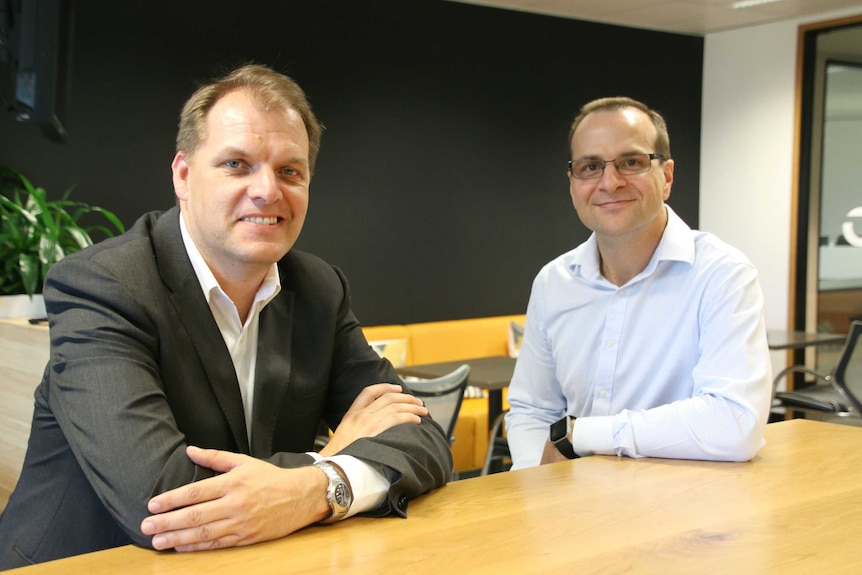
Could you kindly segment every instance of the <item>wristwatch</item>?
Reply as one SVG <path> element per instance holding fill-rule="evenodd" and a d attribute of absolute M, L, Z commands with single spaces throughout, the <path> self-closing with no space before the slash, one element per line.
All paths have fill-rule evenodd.
<path fill-rule="evenodd" d="M 320 522 L 322 523 L 330 523 L 338 521 L 345 518 L 350 508 L 353 498 L 351 486 L 341 468 L 331 461 L 318 461 L 313 464 L 323 471 L 326 475 L 329 481 L 327 492 L 327 499 L 331 509 L 332 513 L 330 517 Z"/>
<path fill-rule="evenodd" d="M 573 448 L 568 436 L 571 431 L 575 418 L 570 416 L 565 416 L 550 425 L 550 442 L 556 446 L 560 453 L 569 459 L 573 459 L 578 457 Z"/>

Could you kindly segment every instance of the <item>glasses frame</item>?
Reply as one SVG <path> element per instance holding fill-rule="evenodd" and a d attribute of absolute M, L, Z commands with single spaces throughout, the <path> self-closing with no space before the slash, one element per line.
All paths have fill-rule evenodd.
<path fill-rule="evenodd" d="M 649 172 L 651 168 L 651 164 L 652 160 L 663 160 L 668 159 L 667 155 L 659 153 L 640 153 L 638 154 L 629 154 L 610 160 L 589 160 L 593 162 L 602 162 L 601 171 L 597 172 L 597 175 L 589 178 L 582 178 L 575 175 L 572 168 L 575 160 L 568 160 L 568 171 L 574 179 L 585 181 L 600 179 L 604 174 L 607 164 L 613 164 L 619 175 L 624 177 L 638 175 Z M 622 159 L 644 155 L 648 156 L 650 160 L 650 165 L 645 171 L 628 174 L 621 174 L 616 163 Z"/>

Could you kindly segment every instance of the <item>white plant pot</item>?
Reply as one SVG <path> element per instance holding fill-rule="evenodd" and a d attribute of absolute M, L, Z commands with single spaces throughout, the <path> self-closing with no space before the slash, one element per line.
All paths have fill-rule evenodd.
<path fill-rule="evenodd" d="M 42 294 L 37 294 L 32 297 L 25 295 L 0 295 L 0 318 L 11 318 L 24 317 L 28 318 L 45 317 L 46 313 L 44 299 Z"/>

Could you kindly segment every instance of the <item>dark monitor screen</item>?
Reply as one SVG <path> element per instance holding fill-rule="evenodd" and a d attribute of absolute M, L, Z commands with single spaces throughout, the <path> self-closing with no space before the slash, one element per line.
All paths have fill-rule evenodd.
<path fill-rule="evenodd" d="M 18 120 L 37 124 L 48 137 L 57 141 L 64 141 L 66 136 L 65 119 L 70 76 L 73 18 L 72 0 L 0 0 L 0 67 L 2 71 L 2 104 L 13 112 Z"/>

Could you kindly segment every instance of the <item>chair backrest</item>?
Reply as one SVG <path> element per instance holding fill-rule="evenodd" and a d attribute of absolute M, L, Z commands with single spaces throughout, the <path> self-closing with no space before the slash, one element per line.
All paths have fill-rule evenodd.
<path fill-rule="evenodd" d="M 843 350 L 834 371 L 834 384 L 842 393 L 858 416 L 862 416 L 862 321 L 853 321 Z"/>
<path fill-rule="evenodd" d="M 464 364 L 448 374 L 435 379 L 423 379 L 407 378 L 404 383 L 415 395 L 423 400 L 433 420 L 437 422 L 443 429 L 450 441 L 453 441 L 452 433 L 459 413 L 471 366 Z"/>

